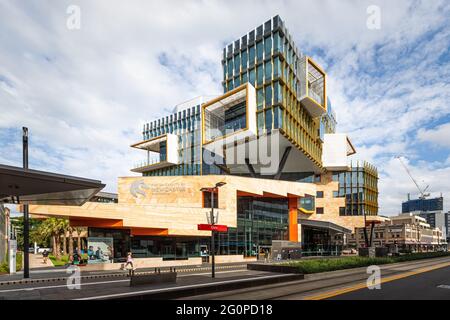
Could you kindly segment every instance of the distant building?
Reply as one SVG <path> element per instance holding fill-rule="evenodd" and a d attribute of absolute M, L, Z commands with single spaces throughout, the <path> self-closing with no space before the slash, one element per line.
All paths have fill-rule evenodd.
<path fill-rule="evenodd" d="M 430 226 L 434 228 L 438 228 L 443 232 L 444 236 L 444 237 L 448 238 L 449 233 L 448 224 L 448 216 L 449 212 L 445 213 L 442 211 L 423 211 L 421 212 L 412 212 L 414 213 L 425 219 Z"/>
<path fill-rule="evenodd" d="M 396 246 L 400 251 L 409 252 L 434 251 L 439 248 L 447 245 L 443 232 L 438 228 L 433 227 L 427 223 L 425 218 L 419 216 L 411 213 L 407 213 L 391 218 L 380 224 L 375 226 L 372 236 L 374 247 L 391 246 Z M 361 247 L 365 246 L 364 232 L 364 228 L 356 228 L 348 243 Z M 370 227 L 367 234 L 370 238 Z"/>
<path fill-rule="evenodd" d="M 423 212 L 424 211 L 442 211 L 443 209 L 443 197 L 437 197 L 439 198 L 425 199 L 411 199 L 413 200 L 408 199 L 408 201 L 402 203 L 402 213 L 407 213 L 417 211 Z"/>
<path fill-rule="evenodd" d="M 450 214 L 450 211 L 445 214 L 445 218 L 447 230 L 447 242 L 450 243 L 450 216 L 449 218 Z"/>

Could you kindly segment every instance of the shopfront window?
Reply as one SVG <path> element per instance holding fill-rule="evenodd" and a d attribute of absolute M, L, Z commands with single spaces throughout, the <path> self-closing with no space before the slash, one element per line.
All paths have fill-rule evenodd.
<path fill-rule="evenodd" d="M 261 246 L 271 247 L 273 240 L 288 240 L 288 206 L 287 199 L 267 198 L 238 197 L 237 212 L 238 215 L 237 228 L 230 228 L 227 233 L 216 233 L 216 249 L 219 254 L 242 254 L 246 256 L 256 256 Z"/>
<path fill-rule="evenodd" d="M 131 251 L 134 257 L 138 258 L 161 257 L 165 260 L 184 260 L 190 257 L 200 257 L 200 249 L 201 245 L 208 242 L 209 238 L 197 237 L 176 237 L 154 236 L 133 236 L 131 242 Z"/>

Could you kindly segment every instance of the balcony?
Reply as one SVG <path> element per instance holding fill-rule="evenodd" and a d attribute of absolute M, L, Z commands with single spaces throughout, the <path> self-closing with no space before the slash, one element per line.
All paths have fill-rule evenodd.
<path fill-rule="evenodd" d="M 321 68 L 308 57 L 304 57 L 300 63 L 300 76 L 301 80 L 300 91 L 300 101 L 313 118 L 319 117 L 325 113 L 327 109 L 326 100 L 326 74 Z"/>
<path fill-rule="evenodd" d="M 237 142 L 242 141 L 251 136 L 256 136 L 256 92 L 254 87 L 248 83 L 236 88 L 223 95 L 204 104 L 202 108 L 202 142 L 205 148 L 216 153 L 220 153 L 221 146 L 231 142 Z"/>
<path fill-rule="evenodd" d="M 131 171 L 141 173 L 147 172 L 171 166 L 179 164 L 178 141 L 178 137 L 173 134 L 165 134 L 160 136 L 134 144 L 131 147 L 147 151 L 147 159 L 135 165 Z"/>

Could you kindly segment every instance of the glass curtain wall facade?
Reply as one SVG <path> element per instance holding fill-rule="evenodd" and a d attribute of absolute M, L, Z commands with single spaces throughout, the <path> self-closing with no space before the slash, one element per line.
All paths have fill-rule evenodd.
<path fill-rule="evenodd" d="M 302 68 L 302 60 L 303 56 L 298 50 L 280 17 L 276 16 L 225 48 L 223 52 L 223 88 L 225 93 L 248 81 L 256 88 L 257 100 L 257 118 L 258 134 L 268 133 L 273 129 L 279 129 L 282 134 L 293 140 L 296 146 L 306 154 L 310 156 L 317 165 L 321 166 L 322 145 L 318 139 L 320 128 L 320 118 L 313 119 L 300 102 L 301 90 L 300 83 Z"/>
<path fill-rule="evenodd" d="M 236 255 L 253 256 L 257 255 L 261 246 L 272 246 L 272 240 L 288 240 L 288 199 L 271 198 L 238 197 L 237 212 L 237 228 L 229 228 L 228 233 L 216 233 L 215 237 L 216 253 L 222 255 Z"/>
<path fill-rule="evenodd" d="M 374 216 L 378 214 L 378 174 L 376 168 L 365 161 L 362 165 L 352 166 L 350 171 L 342 172 L 333 174 L 333 180 L 339 182 L 339 190 L 337 190 L 337 197 L 346 197 L 346 206 L 340 208 L 340 216 L 360 216 L 364 215 Z"/>
<path fill-rule="evenodd" d="M 200 104 L 175 113 L 151 122 L 144 125 L 143 135 L 143 139 L 146 140 L 160 136 L 168 133 L 178 135 L 178 147 L 181 164 L 150 171 L 143 174 L 145 176 L 165 176 L 188 175 L 199 175 L 201 172 L 201 121 Z"/>
<path fill-rule="evenodd" d="M 409 200 L 405 202 L 402 203 L 402 213 L 407 213 L 415 211 L 442 211 L 443 209 L 443 197 L 437 197 L 439 198 L 427 199 L 417 199 Z"/>
<path fill-rule="evenodd" d="M 145 236 L 135 236 L 131 238 L 131 251 L 134 257 L 138 258 L 161 257 L 165 260 L 182 260 L 187 259 L 190 257 L 200 257 L 201 246 L 203 243 L 206 247 L 209 242 L 209 238 L 189 237 Z"/>

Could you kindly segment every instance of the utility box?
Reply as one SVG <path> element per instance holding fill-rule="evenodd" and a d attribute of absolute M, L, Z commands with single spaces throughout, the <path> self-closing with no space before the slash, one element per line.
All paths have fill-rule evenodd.
<path fill-rule="evenodd" d="M 376 256 L 376 251 L 375 247 L 363 247 L 358 249 L 358 255 L 364 257 L 370 257 L 372 258 Z"/>
<path fill-rule="evenodd" d="M 17 245 L 17 241 L 15 240 L 9 240 L 9 250 L 8 254 L 9 258 L 9 273 L 11 274 L 15 274 L 16 272 L 16 261 Z"/>

